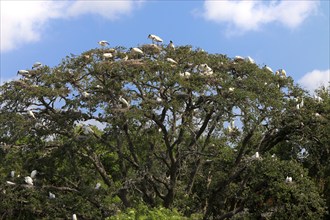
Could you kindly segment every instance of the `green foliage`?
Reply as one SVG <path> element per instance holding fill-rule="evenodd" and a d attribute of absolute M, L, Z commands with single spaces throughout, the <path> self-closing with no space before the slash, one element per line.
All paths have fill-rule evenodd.
<path fill-rule="evenodd" d="M 181 46 L 173 50 L 162 46 L 142 45 L 143 55 L 132 54 L 124 47 L 92 49 L 77 56 L 67 56 L 58 66 L 52 67 L 45 66 L 30 70 L 28 75 L 6 83 L 0 87 L 0 157 L 0 201 L 0 217 L 8 219 L 70 218 L 74 212 L 80 219 L 202 219 L 223 219 L 228 218 L 245 219 L 326 219 L 330 200 L 330 157 L 329 134 L 330 102 L 329 91 L 323 87 L 315 92 L 321 99 L 312 97 L 293 82 L 291 77 L 272 73 L 265 68 L 245 60 L 233 59 L 221 54 L 212 54 L 187 46 Z M 33 179 L 33 186 L 28 185 L 23 179 L 36 169 L 39 173 Z M 285 183 L 286 176 L 293 178 L 293 183 Z M 112 53 L 113 58 L 104 58 L 103 53 Z M 55 194 L 56 198 L 49 198 L 49 192 Z M 260 158 L 255 156 L 258 151 Z"/>

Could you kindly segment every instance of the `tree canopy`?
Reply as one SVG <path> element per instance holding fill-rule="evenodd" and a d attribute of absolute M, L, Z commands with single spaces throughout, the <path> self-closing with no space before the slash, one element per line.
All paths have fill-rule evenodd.
<path fill-rule="evenodd" d="M 318 88 L 314 97 L 302 89 L 281 69 L 273 73 L 269 67 L 256 65 L 253 60 L 240 57 L 231 58 L 221 54 L 210 54 L 200 49 L 189 46 L 169 47 L 153 44 L 146 44 L 136 48 L 127 49 L 120 46 L 111 48 L 106 45 L 75 55 L 68 56 L 57 66 L 38 65 L 30 70 L 19 71 L 19 79 L 4 83 L 0 88 L 0 140 L 1 144 L 0 179 L 0 217 L 7 219 L 48 218 L 71 218 L 73 214 L 82 219 L 124 219 L 133 218 L 152 219 L 181 219 L 185 218 L 206 219 L 303 219 L 320 219 L 329 217 L 327 210 L 330 204 L 330 122 L 330 98 L 328 88 Z M 31 174 L 32 169 L 38 171 L 35 176 Z M 32 183 L 27 181 L 26 177 L 31 177 Z"/>

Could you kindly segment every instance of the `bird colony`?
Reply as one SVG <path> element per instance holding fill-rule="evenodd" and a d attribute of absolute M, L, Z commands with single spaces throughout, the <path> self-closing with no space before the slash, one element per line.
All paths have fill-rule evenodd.
<path fill-rule="evenodd" d="M 295 114 L 307 107 L 301 93 L 294 90 L 291 79 L 285 70 L 281 68 L 274 72 L 269 66 L 259 67 L 251 57 L 236 56 L 230 59 L 224 55 L 210 55 L 201 49 L 193 50 L 191 46 L 175 46 L 171 39 L 167 44 L 163 44 L 163 39 L 156 35 L 150 33 L 146 38 L 151 40 L 150 44 L 143 44 L 128 49 L 121 47 L 112 48 L 108 41 L 102 40 L 98 42 L 99 48 L 92 49 L 79 55 L 72 55 L 60 65 L 52 69 L 40 62 L 34 63 L 30 69 L 18 70 L 17 74 L 21 77 L 15 84 L 28 89 L 33 94 L 35 90 L 41 88 L 47 92 L 47 96 L 29 100 L 30 104 L 19 110 L 20 114 L 37 124 L 36 130 L 54 126 L 49 120 L 50 117 L 59 118 L 68 113 L 73 116 L 61 124 L 74 125 L 80 141 L 93 138 L 100 139 L 93 128 L 84 122 L 91 119 L 107 123 L 107 116 L 114 118 L 121 115 L 136 112 L 143 107 L 148 110 L 142 114 L 148 118 L 150 124 L 146 123 L 146 127 L 156 126 L 158 133 L 163 134 L 162 138 L 170 140 L 171 132 L 177 132 L 181 139 L 179 123 L 191 118 L 185 125 L 190 129 L 187 135 L 191 135 L 197 139 L 209 131 L 216 130 L 234 143 L 239 136 L 252 125 L 248 118 L 244 118 L 248 111 L 259 111 L 256 120 L 266 128 L 265 134 L 268 138 L 277 133 L 276 127 L 268 127 L 268 118 L 267 111 L 273 111 L 274 107 L 282 103 L 258 99 L 261 105 L 249 110 L 244 106 L 238 106 L 237 99 L 246 105 L 252 102 L 245 94 L 249 93 L 260 94 L 266 93 L 270 96 L 274 94 L 284 94 L 281 101 L 286 110 L 287 114 Z M 28 175 L 20 176 L 11 170 L 10 177 L 5 183 L 13 187 L 19 184 L 23 184 L 30 188 L 37 188 L 42 187 L 38 181 L 38 172 L 34 170 Z M 217 122 L 213 126 L 207 127 L 197 118 L 205 116 L 210 117 L 218 109 L 224 108 L 223 112 L 211 119 Z M 262 140 L 259 145 L 261 152 L 253 151 L 245 158 L 250 161 L 261 161 L 262 148 L 264 143 Z M 294 183 L 290 174 L 283 174 L 281 181 L 287 176 L 284 182 L 290 184 Z M 172 123 L 169 119 L 181 114 L 186 107 L 185 116 Z M 56 189 L 48 192 L 49 200 L 57 200 Z M 101 190 L 104 183 L 99 182 L 89 187 L 94 190 Z M 177 178 L 174 173 L 158 182 L 165 182 L 169 179 Z M 314 99 L 318 104 L 324 100 L 316 94 Z M 130 148 L 133 158 L 131 163 L 136 164 L 135 152 Z M 48 80 L 51 75 L 53 79 L 46 85 L 42 80 Z M 223 107 L 227 102 L 235 107 L 227 108 Z M 225 130 L 218 129 L 218 125 L 224 125 Z M 92 108 L 93 103 L 100 108 L 96 110 Z M 256 81 L 263 81 L 260 85 L 256 86 Z M 76 214 L 72 214 L 72 219 L 77 219 Z M 90 152 L 88 147 L 85 151 Z M 173 112 L 168 113 L 164 110 Z M 39 107 L 43 105 L 44 109 Z"/>

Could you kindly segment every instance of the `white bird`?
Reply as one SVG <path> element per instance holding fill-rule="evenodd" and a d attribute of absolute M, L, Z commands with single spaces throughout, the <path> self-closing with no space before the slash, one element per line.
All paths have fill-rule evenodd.
<path fill-rule="evenodd" d="M 103 89 L 103 86 L 99 85 L 96 85 L 95 88 L 99 89 Z"/>
<path fill-rule="evenodd" d="M 168 49 L 172 49 L 175 50 L 175 46 L 172 40 L 170 40 L 170 42 L 167 46 Z"/>
<path fill-rule="evenodd" d="M 82 95 L 84 98 L 88 98 L 90 95 L 88 92 L 84 91 L 83 90 Z"/>
<path fill-rule="evenodd" d="M 131 48 L 130 52 L 133 54 L 141 54 L 142 56 L 143 52 L 141 49 L 140 49 L 136 47 L 132 48 Z"/>
<path fill-rule="evenodd" d="M 35 115 L 34 114 L 31 110 L 29 110 L 27 111 L 28 115 L 29 115 L 33 118 L 36 119 Z"/>
<path fill-rule="evenodd" d="M 160 103 L 163 102 L 163 99 L 159 97 L 157 97 L 156 100 L 156 102 Z"/>
<path fill-rule="evenodd" d="M 99 183 L 96 183 L 95 189 L 97 190 L 101 187 L 101 183 L 97 182 Z"/>
<path fill-rule="evenodd" d="M 102 40 L 98 42 L 99 45 L 103 47 L 107 46 L 108 45 L 109 45 L 108 41 L 104 40 Z"/>
<path fill-rule="evenodd" d="M 32 67 L 32 69 L 37 68 L 42 66 L 43 65 L 39 62 L 35 62 Z"/>
<path fill-rule="evenodd" d="M 300 108 L 300 104 L 297 104 L 296 107 L 297 110 L 301 109 Z"/>
<path fill-rule="evenodd" d="M 288 183 L 292 183 L 292 177 L 287 176 L 285 182 Z"/>
<path fill-rule="evenodd" d="M 10 185 L 16 185 L 16 183 L 10 181 L 6 181 L 7 184 Z"/>
<path fill-rule="evenodd" d="M 29 71 L 27 70 L 18 70 L 17 74 L 19 74 L 23 76 L 29 76 Z"/>
<path fill-rule="evenodd" d="M 103 57 L 106 58 L 112 58 L 113 57 L 112 53 L 103 53 Z"/>
<path fill-rule="evenodd" d="M 252 157 L 252 158 L 257 159 L 261 158 L 260 157 L 259 152 L 256 152 Z"/>
<path fill-rule="evenodd" d="M 72 220 L 77 220 L 77 218 L 76 214 L 73 214 L 72 216 Z"/>
<path fill-rule="evenodd" d="M 191 74 L 191 73 L 187 71 L 183 73 L 179 72 L 181 73 L 179 73 L 180 77 L 186 78 L 186 79 L 190 78 Z"/>
<path fill-rule="evenodd" d="M 49 199 L 55 199 L 56 198 L 55 194 L 54 194 L 50 192 L 49 193 Z"/>
<path fill-rule="evenodd" d="M 90 126 L 83 124 L 82 126 L 82 130 L 85 135 L 93 134 L 94 132 L 92 128 Z"/>
<path fill-rule="evenodd" d="M 167 61 L 174 64 L 178 64 L 177 63 L 174 59 L 170 58 L 166 58 Z"/>
<path fill-rule="evenodd" d="M 247 56 L 245 59 L 246 61 L 252 64 L 255 64 L 254 58 L 253 60 L 250 56 Z"/>
<path fill-rule="evenodd" d="M 269 66 L 265 65 L 264 68 L 265 69 L 271 72 L 272 74 L 273 72 L 273 71 Z"/>
<path fill-rule="evenodd" d="M 235 122 L 236 121 L 232 120 L 229 125 L 228 128 L 229 133 L 232 133 L 235 129 Z"/>
<path fill-rule="evenodd" d="M 11 171 L 10 174 L 10 175 L 13 179 L 15 176 L 15 171 Z"/>
<path fill-rule="evenodd" d="M 235 56 L 234 59 L 236 62 L 240 61 L 244 61 L 244 58 L 241 56 Z"/>
<path fill-rule="evenodd" d="M 130 105 L 126 99 L 124 99 L 121 95 L 119 98 L 119 101 L 123 103 L 125 105 L 127 106 L 125 107 L 130 107 Z"/>
<path fill-rule="evenodd" d="M 155 42 L 160 43 L 164 41 L 158 36 L 151 34 L 150 35 L 149 33 L 148 38 L 152 40 L 153 44 Z"/>
<path fill-rule="evenodd" d="M 314 94 L 314 99 L 319 103 L 323 101 L 323 99 L 319 96 Z"/>
<path fill-rule="evenodd" d="M 33 186 L 33 180 L 30 176 L 26 176 L 28 177 L 24 177 L 26 178 L 24 179 L 27 184 Z"/>
<path fill-rule="evenodd" d="M 304 99 L 302 98 L 300 105 L 301 108 L 304 107 Z"/>
<path fill-rule="evenodd" d="M 230 87 L 229 90 L 229 92 L 232 92 L 236 89 L 234 87 Z"/>
<path fill-rule="evenodd" d="M 284 78 L 286 77 L 286 71 L 284 69 L 280 69 L 279 72 L 280 76 Z"/>
<path fill-rule="evenodd" d="M 32 177 L 30 178 L 35 178 L 38 172 L 36 171 L 38 170 L 33 170 L 30 175 Z"/>

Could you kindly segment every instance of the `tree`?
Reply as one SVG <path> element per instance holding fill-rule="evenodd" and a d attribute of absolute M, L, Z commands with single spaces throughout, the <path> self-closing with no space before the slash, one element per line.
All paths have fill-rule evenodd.
<path fill-rule="evenodd" d="M 7 201 L 0 205 L 1 215 L 6 218 L 53 217 L 67 218 L 74 213 L 84 218 L 105 218 L 127 208 L 133 209 L 144 204 L 152 209 L 157 207 L 176 208 L 187 217 L 197 213 L 207 219 L 218 219 L 247 217 L 262 218 L 300 218 L 319 219 L 326 215 L 326 205 L 321 193 L 329 193 L 328 165 L 329 151 L 328 135 L 325 129 L 329 127 L 329 92 L 325 89 L 319 92 L 322 102 L 312 98 L 284 74 L 273 74 L 269 69 L 240 58 L 231 59 L 221 54 L 211 54 L 199 49 L 193 50 L 191 46 L 182 46 L 174 49 L 155 45 L 142 45 L 143 54 L 128 50 L 123 47 L 92 49 L 81 54 L 68 56 L 57 66 L 52 68 L 45 66 L 30 70 L 18 80 L 8 82 L 1 86 L 1 117 L 0 139 L 2 146 L 1 179 L 2 201 Z M 39 170 L 32 186 L 27 186 L 23 179 L 34 169 Z M 48 198 L 49 191 L 56 195 L 55 199 Z M 8 175 L 13 169 L 16 173 L 13 178 Z M 286 182 L 286 177 L 291 177 L 293 182 Z M 318 174 L 309 173 L 317 169 Z M 97 122 L 98 126 L 87 125 Z M 324 157 L 318 162 L 314 159 Z"/>

